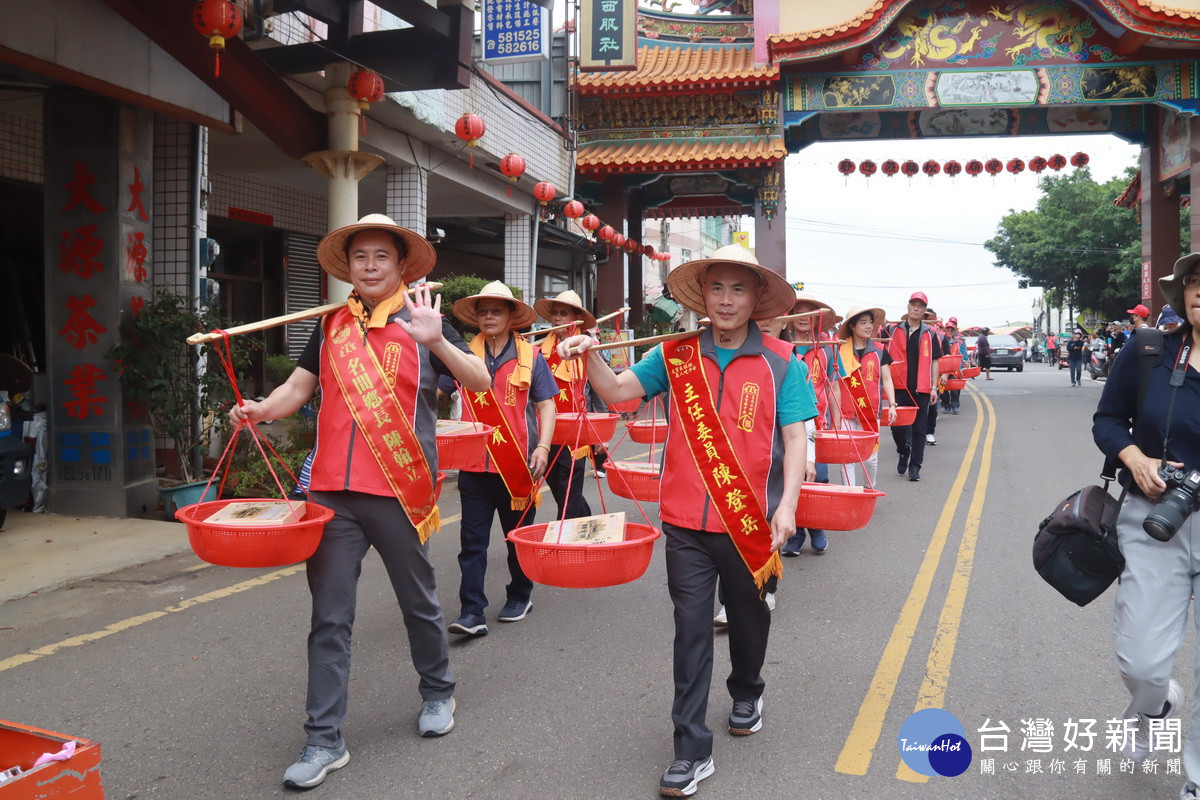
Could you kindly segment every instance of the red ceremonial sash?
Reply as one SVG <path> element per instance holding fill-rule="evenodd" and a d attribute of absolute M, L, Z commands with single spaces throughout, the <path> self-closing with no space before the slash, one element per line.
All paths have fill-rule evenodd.
<path fill-rule="evenodd" d="M 536 508 L 540 504 L 541 498 L 529 469 L 527 457 L 522 451 L 508 419 L 501 409 L 492 389 L 481 392 L 464 391 L 463 393 L 476 421 L 493 426 L 494 430 L 487 444 L 487 449 L 512 499 L 510 506 L 513 510 L 525 510 L 531 500 Z"/>
<path fill-rule="evenodd" d="M 375 350 L 363 342 L 357 325 L 347 312 L 337 312 L 327 317 L 325 323 L 326 347 L 329 364 L 348 409 L 381 469 L 389 485 L 415 528 L 422 543 L 441 526 L 440 512 L 435 504 L 435 481 L 423 449 L 409 420 L 409 414 L 399 402 Z"/>
<path fill-rule="evenodd" d="M 771 575 L 782 575 L 782 563 L 777 553 L 771 551 L 771 530 L 762 505 L 745 475 L 716 409 L 710 386 L 705 377 L 700 349 L 695 340 L 664 342 L 663 352 L 671 393 L 689 451 L 720 518 L 760 589 Z"/>
<path fill-rule="evenodd" d="M 863 429 L 877 433 L 879 428 L 878 410 L 873 402 L 867 389 L 867 383 L 863 376 L 862 365 L 855 356 L 852 340 L 845 340 L 841 346 L 841 361 L 848 374 L 840 380 L 852 399 L 853 406 Z"/>

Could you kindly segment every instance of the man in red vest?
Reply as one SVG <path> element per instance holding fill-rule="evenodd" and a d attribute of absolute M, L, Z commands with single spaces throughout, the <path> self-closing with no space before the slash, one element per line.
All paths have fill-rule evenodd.
<path fill-rule="evenodd" d="M 317 550 L 306 565 L 313 607 L 308 645 L 307 741 L 297 761 L 284 772 L 285 786 L 311 789 L 350 760 L 341 729 L 347 713 L 351 637 L 362 558 L 374 546 L 386 567 L 403 614 L 423 704 L 417 723 L 421 736 L 441 736 L 453 728 L 455 678 L 449 668 L 448 642 L 426 538 L 441 525 L 435 501 L 437 375 L 450 374 L 467 389 L 484 390 L 489 386 L 487 369 L 439 313 L 440 297 L 431 304 L 427 288 L 408 298 L 406 285 L 427 275 L 437 258 L 429 241 L 378 213 L 325 235 L 318 246 L 317 258 L 327 273 L 354 286 L 346 306 L 322 318 L 290 378 L 261 402 L 248 401 L 228 413 L 235 426 L 291 416 L 321 388 L 316 441 L 305 486 L 316 502 L 334 509 Z"/>
<path fill-rule="evenodd" d="M 897 470 L 902 476 L 907 472 L 909 481 L 919 481 L 926 439 L 930 398 L 939 384 L 938 359 L 942 354 L 940 339 L 923 320 L 928 307 L 927 295 L 919 291 L 913 293 L 908 302 L 906 316 L 891 328 L 889 350 L 894 362 L 891 367 L 897 402 L 902 406 L 916 406 L 916 420 L 909 426 L 892 426 L 892 435 L 899 457 Z"/>
<path fill-rule="evenodd" d="M 806 462 L 807 439 L 804 422 L 817 414 L 805 367 L 793 354 L 791 344 L 763 335 L 752 321 L 788 314 L 794 302 L 793 290 L 780 275 L 760 266 L 746 247 L 730 244 L 707 258 L 682 264 L 666 280 L 672 296 L 684 306 L 711 319 L 711 327 L 663 342 L 621 375 L 614 374 L 597 352 L 587 355 L 588 378 L 601 398 L 610 404 L 645 396 L 668 394 L 668 437 L 664 447 L 659 513 L 666 538 L 667 585 L 674 607 L 674 760 L 659 780 L 662 795 L 688 796 L 713 772 L 712 733 L 705 723 L 713 664 L 712 616 L 718 578 L 727 608 L 731 672 L 726 684 L 734 702 L 727 726 L 732 735 L 745 736 L 761 730 L 764 682 L 762 677 L 771 615 L 762 593 L 765 582 L 782 571 L 778 550 L 795 531 L 796 513 Z M 591 337 L 575 336 L 559 344 L 563 358 L 581 355 L 591 347 Z"/>
<path fill-rule="evenodd" d="M 489 390 L 466 392 L 463 398 L 463 419 L 494 426 L 485 455 L 478 463 L 459 469 L 458 485 L 461 498 L 460 602 L 462 614 L 448 626 L 451 633 L 482 637 L 488 633 L 484 611 L 489 603 L 484 590 L 488 548 L 493 518 L 499 516 L 503 536 L 509 534 L 523 518 L 531 525 L 541 498 L 538 482 L 547 468 L 555 422 L 555 398 L 560 392 L 542 354 L 514 331 L 529 327 L 537 317 L 531 307 L 513 296 L 511 289 L 499 280 L 485 285 L 478 294 L 459 299 L 452 307 L 456 317 L 480 331 L 470 342 L 470 349 L 484 361 L 492 382 Z M 506 541 L 510 581 L 506 588 L 506 602 L 498 616 L 499 622 L 512 623 L 523 620 L 532 609 L 531 597 L 533 585 L 520 566 L 513 543 Z"/>

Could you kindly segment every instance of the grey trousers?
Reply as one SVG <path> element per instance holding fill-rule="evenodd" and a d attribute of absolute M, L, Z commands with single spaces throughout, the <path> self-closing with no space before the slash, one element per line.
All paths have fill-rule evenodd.
<path fill-rule="evenodd" d="M 437 597 L 434 570 L 428 558 L 428 544 L 423 545 L 396 498 L 348 492 L 313 492 L 313 500 L 334 509 L 336 515 L 326 524 L 320 546 L 307 563 L 307 575 L 312 601 L 311 629 L 308 640 L 307 744 L 336 748 L 342 744 L 341 726 L 347 714 L 352 629 L 355 616 L 357 588 L 363 558 L 371 546 L 377 550 L 387 570 L 407 629 L 411 659 L 420 677 L 419 690 L 422 700 L 443 699 L 453 695 L 456 683 L 449 666 L 448 639 L 442 610 Z"/>
<path fill-rule="evenodd" d="M 1117 588 L 1115 604 L 1115 654 L 1120 673 L 1132 697 L 1123 717 L 1132 718 L 1139 713 L 1155 715 L 1161 711 L 1166 698 L 1175 655 L 1185 636 L 1189 606 L 1193 595 L 1200 597 L 1200 524 L 1195 513 L 1186 519 L 1176 535 L 1169 542 L 1161 542 L 1146 534 L 1141 524 L 1155 503 L 1131 492 L 1126 498 L 1118 518 L 1118 539 L 1126 564 Z M 1188 780 L 1200 785 L 1200 700 L 1193 705 L 1183 749 L 1184 766 Z M 1198 647 L 1193 676 L 1200 676 L 1200 652 Z M 1178 754 L 1161 754 L 1160 758 L 1174 757 Z M 1200 629 L 1200 616 L 1195 622 Z"/>
<path fill-rule="evenodd" d="M 705 724 L 713 666 L 713 615 L 716 586 L 719 577 L 729 622 L 728 632 L 731 672 L 725 684 L 733 700 L 755 700 L 762 695 L 765 684 L 760 672 L 764 663 L 770 627 L 770 611 L 729 535 L 681 528 L 664 522 L 661 527 L 666 537 L 666 562 L 669 592 L 674 606 L 674 697 L 672 713 L 675 759 L 697 760 L 711 756 L 713 733 Z"/>

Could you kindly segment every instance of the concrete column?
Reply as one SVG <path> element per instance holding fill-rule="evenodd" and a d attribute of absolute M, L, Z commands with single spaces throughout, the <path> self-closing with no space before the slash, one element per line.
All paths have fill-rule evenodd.
<path fill-rule="evenodd" d="M 755 214 L 755 250 L 757 259 L 763 266 L 787 277 L 786 209 L 783 162 L 777 166 L 769 170 L 771 180 L 776 184 L 770 191 L 778 191 L 777 207 L 770 218 L 765 214 L 761 203 L 756 205 Z"/>
<path fill-rule="evenodd" d="M 532 262 L 532 218 L 531 214 L 506 213 L 505 218 L 504 255 L 504 281 L 511 286 L 518 287 L 524 292 L 524 301 L 532 304 L 536 298 L 535 289 L 536 270 Z"/>
<path fill-rule="evenodd" d="M 627 253 L 627 298 L 625 304 L 629 306 L 628 321 L 631 326 L 641 323 L 644 317 L 645 301 L 644 279 L 642 267 L 644 256 L 634 253 Z M 628 214 L 627 225 L 629 238 L 643 245 L 643 216 L 645 204 L 643 192 L 639 189 L 628 193 Z"/>
<path fill-rule="evenodd" d="M 428 185 L 428 173 L 418 167 L 395 167 L 388 165 L 386 169 L 386 213 L 398 224 L 425 236 L 427 231 Z"/>
<path fill-rule="evenodd" d="M 361 109 L 345 88 L 354 66 L 344 62 L 337 62 L 326 66 L 327 87 L 324 94 L 326 110 L 329 120 L 329 136 L 330 150 L 311 153 L 302 159 L 328 180 L 328 229 L 332 230 L 356 222 L 360 217 L 358 205 L 358 182 L 384 161 L 381 156 L 358 152 L 358 135 Z M 334 301 L 346 298 L 351 288 L 347 283 L 330 278 L 327 287 L 327 299 Z"/>
<path fill-rule="evenodd" d="M 1167 197 L 1159 180 L 1161 154 L 1158 137 L 1153 136 L 1150 144 L 1141 148 L 1141 199 L 1142 263 L 1141 300 L 1151 311 L 1151 322 L 1156 319 L 1163 301 L 1157 290 L 1157 277 L 1171 274 L 1174 262 L 1179 258 L 1179 208 L 1177 199 Z M 1164 115 L 1172 112 L 1152 106 L 1147 108 L 1149 130 L 1160 131 Z"/>
<path fill-rule="evenodd" d="M 608 261 L 597 267 L 597 283 L 595 292 L 597 312 L 601 315 L 626 305 L 624 253 L 609 246 Z M 611 225 L 626 236 L 624 227 L 627 215 L 627 198 L 623 178 L 611 176 L 605 179 L 603 187 L 602 202 L 594 211 L 606 224 Z"/>

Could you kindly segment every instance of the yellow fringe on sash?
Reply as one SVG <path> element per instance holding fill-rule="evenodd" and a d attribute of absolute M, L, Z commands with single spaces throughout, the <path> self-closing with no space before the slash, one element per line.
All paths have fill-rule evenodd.
<path fill-rule="evenodd" d="M 571 456 L 573 460 L 577 460 L 588 457 L 591 453 L 591 445 L 585 445 L 571 451 Z"/>
<path fill-rule="evenodd" d="M 527 509 L 531 499 L 535 509 L 539 507 L 542 501 L 541 492 L 536 489 L 530 497 L 512 498 L 510 504 L 511 510 L 519 511 L 523 511 Z"/>
<path fill-rule="evenodd" d="M 782 577 L 782 561 L 777 551 L 772 553 L 767 562 L 753 574 L 754 581 L 757 588 L 762 589 L 771 576 Z"/>
<path fill-rule="evenodd" d="M 434 533 L 439 531 L 442 523 L 439 507 L 435 505 L 431 513 L 415 527 L 421 544 L 425 544 L 429 537 Z"/>

